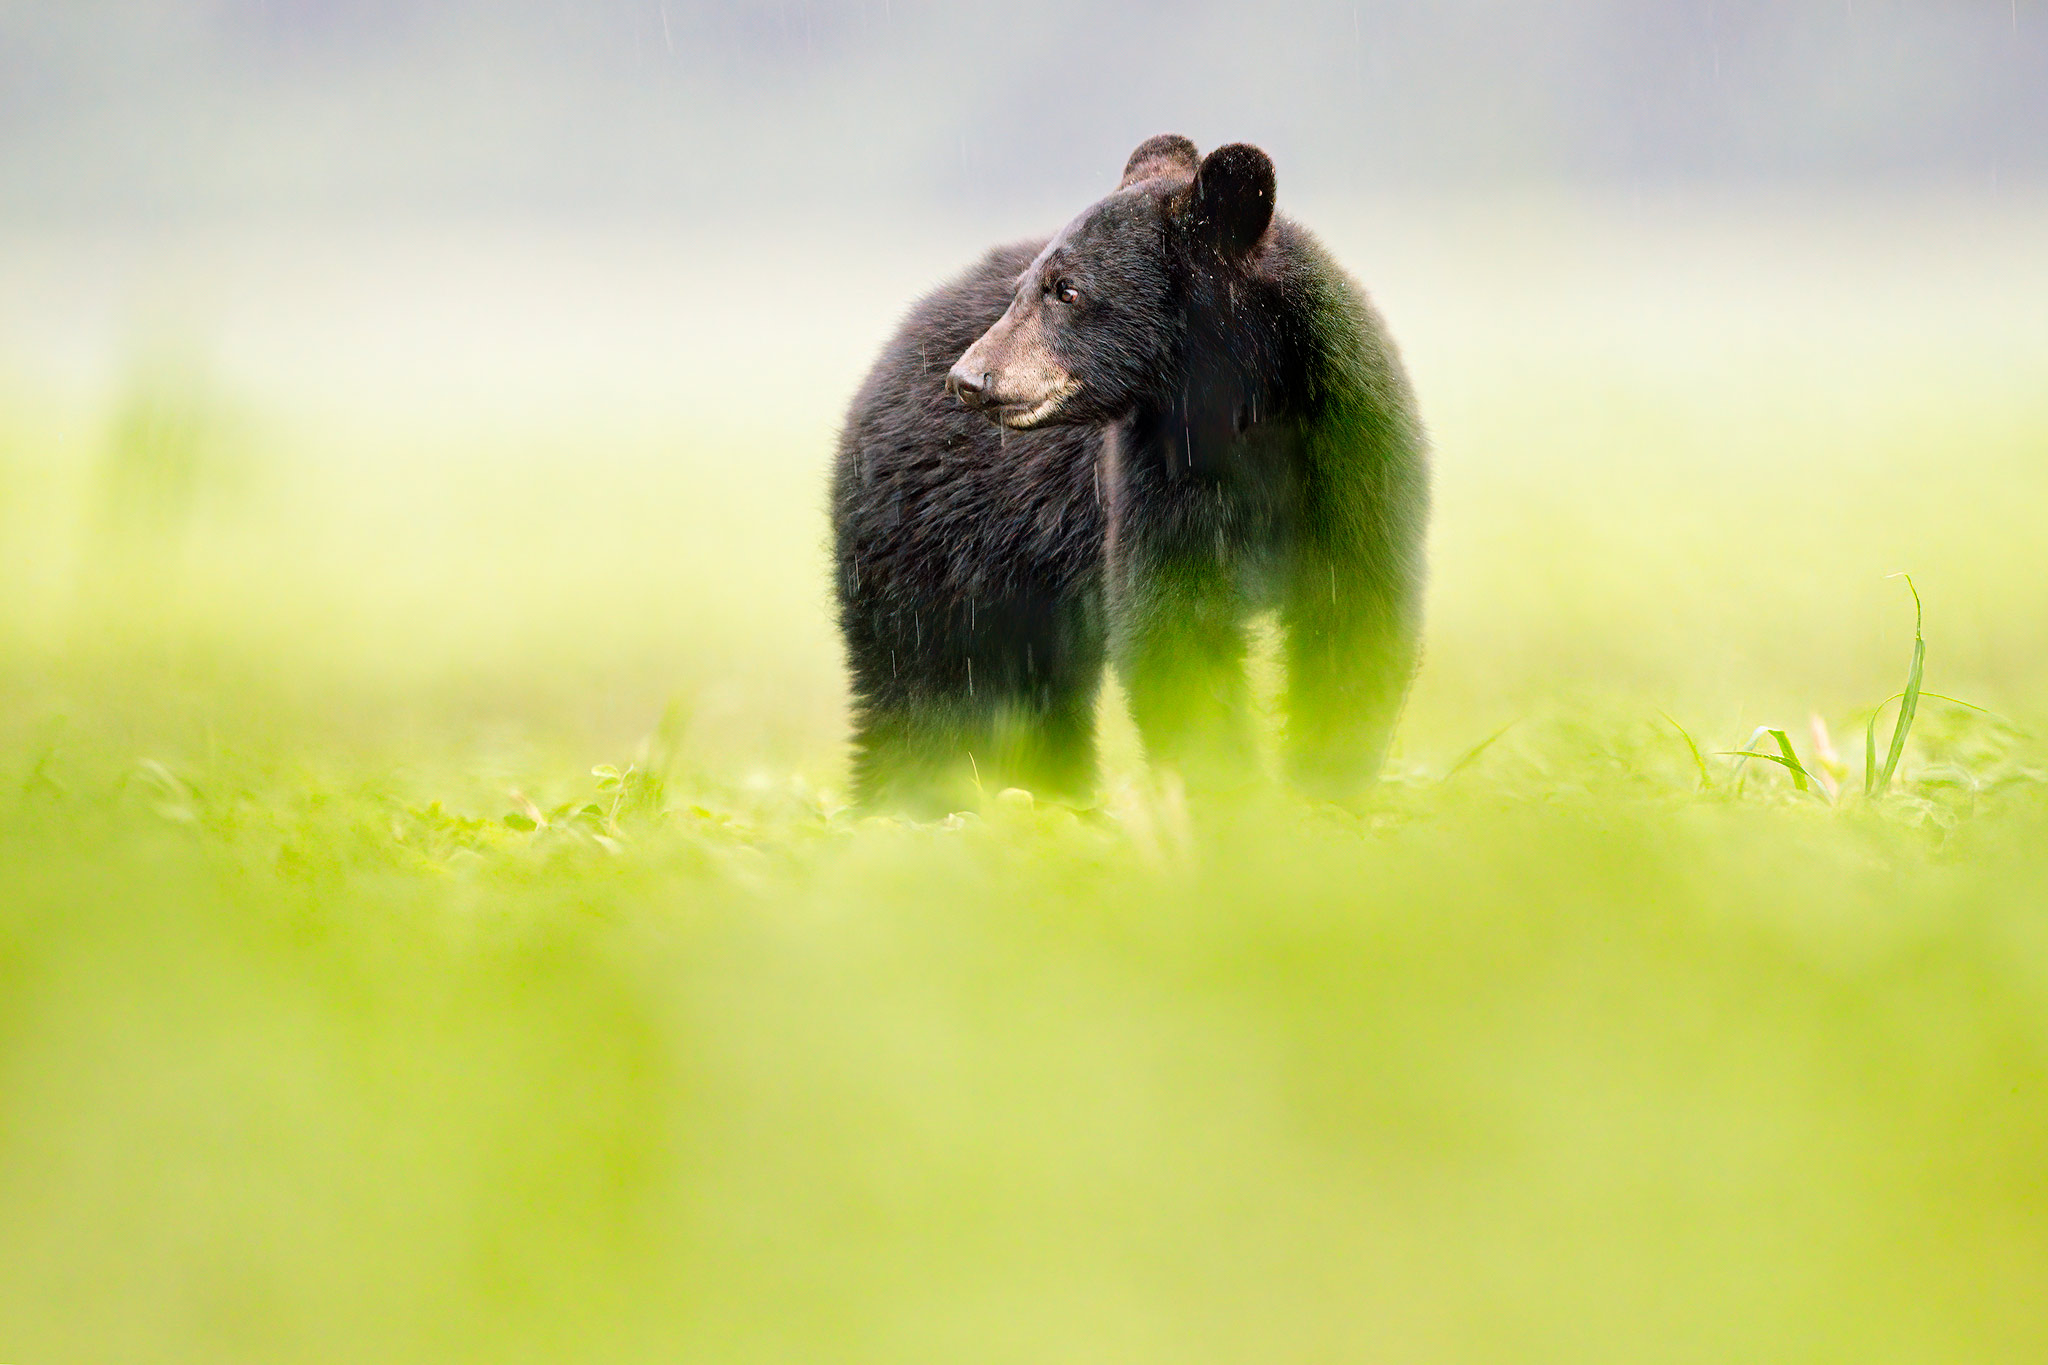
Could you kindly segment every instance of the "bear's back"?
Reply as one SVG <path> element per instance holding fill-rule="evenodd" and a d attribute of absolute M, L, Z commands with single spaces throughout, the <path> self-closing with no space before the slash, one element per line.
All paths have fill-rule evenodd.
<path fill-rule="evenodd" d="M 1287 377 L 1310 422 L 1329 417 L 1333 405 L 1346 417 L 1370 411 L 1393 445 L 1418 452 L 1425 443 L 1414 399 L 1396 344 L 1368 292 L 1337 260 L 1316 235 L 1292 220 L 1276 214 L 1258 274 L 1271 291 L 1272 308 L 1284 317 L 1278 330 L 1287 340 Z"/>

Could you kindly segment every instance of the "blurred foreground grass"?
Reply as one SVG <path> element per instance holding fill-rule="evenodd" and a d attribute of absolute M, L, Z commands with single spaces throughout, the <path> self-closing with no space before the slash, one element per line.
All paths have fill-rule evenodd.
<path fill-rule="evenodd" d="M 1097 819 L 1006 802 L 937 827 L 852 822 L 803 785 L 536 775 L 529 805 L 461 770 L 376 771 L 231 751 L 176 769 L 73 748 L 8 778 L 1 818 L 0 1329 L 15 1360 L 1248 1360 L 2031 1360 L 2048 1346 L 2040 1289 L 2048 1272 L 2048 771 L 1961 734 L 1977 782 L 1925 775 L 1886 808 L 1830 809 L 1768 778 L 1698 794 L 1689 759 L 1648 731 L 1577 729 L 1548 750 L 1541 778 L 1507 759 L 1394 785 L 1367 818 L 1267 801 L 1194 815 L 1127 787 Z"/>
<path fill-rule="evenodd" d="M 938 826 L 856 821 L 838 802 L 840 703 L 816 509 L 830 408 L 914 274 L 807 325 L 845 382 L 807 407 L 741 386 L 793 333 L 677 352 L 678 416 L 564 390 L 553 415 L 506 391 L 507 416 L 449 415 L 317 366 L 303 391 L 249 359 L 285 333 L 224 326 L 216 361 L 175 349 L 72 395 L 18 363 L 0 445 L 0 1360 L 2039 1361 L 2048 1347 L 2048 592 L 2035 529 L 2048 514 L 2048 277 L 2035 244 L 1953 261 L 1946 229 L 1847 252 L 1823 231 L 1628 227 L 1657 251 L 1507 264 L 1431 223 L 1333 238 L 1376 284 L 1410 350 L 1439 440 L 1442 491 L 1429 659 L 1392 780 L 1364 813 L 1308 808 L 1277 792 L 1194 810 L 1146 778 L 1112 695 L 1103 808 L 1078 815 L 1007 796 Z M 2001 713 L 1925 704 L 1889 797 L 1858 796 L 1867 708 L 1904 684 L 1914 620 L 1900 568 L 1928 597 L 1929 685 Z M 1841 794 L 1797 793 L 1784 770 L 1722 756 L 1774 726 Z"/>

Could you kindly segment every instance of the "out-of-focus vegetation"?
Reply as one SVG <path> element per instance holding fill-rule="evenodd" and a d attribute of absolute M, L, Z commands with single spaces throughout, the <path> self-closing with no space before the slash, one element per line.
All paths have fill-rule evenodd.
<path fill-rule="evenodd" d="M 1910 219 L 1523 206 L 1508 226 L 1452 208 L 1315 219 L 1387 304 L 1439 440 L 1440 499 L 1429 659 L 1389 783 L 1364 811 L 1310 808 L 1279 791 L 1193 810 L 1143 771 L 1113 695 L 1101 809 L 1051 810 L 1013 792 L 936 826 L 860 820 L 839 804 L 841 698 L 823 566 L 822 468 L 833 409 L 929 256 L 709 252 L 681 273 L 659 244 L 428 242 L 405 268 L 305 242 L 195 270 L 221 313 L 99 379 L 39 352 L 16 315 L 0 417 L 0 1360 L 1420 1361 L 2039 1360 L 2048 1352 L 2048 589 L 2036 530 L 2048 514 L 2048 289 L 2035 217 L 2012 205 Z M 1927 601 L 1925 687 L 1996 713 L 1923 699 L 1889 795 L 1862 797 L 1869 711 L 1906 684 L 1915 620 L 1902 569 Z M 1774 729 L 1811 779 L 1730 750 L 1780 752 Z"/>

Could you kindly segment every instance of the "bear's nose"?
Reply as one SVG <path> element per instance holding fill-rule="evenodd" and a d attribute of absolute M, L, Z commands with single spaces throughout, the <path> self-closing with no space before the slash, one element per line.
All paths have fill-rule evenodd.
<path fill-rule="evenodd" d="M 957 364 L 948 372 L 947 387 L 963 404 L 978 410 L 986 406 L 991 377 L 988 373 L 965 369 L 962 364 Z"/>

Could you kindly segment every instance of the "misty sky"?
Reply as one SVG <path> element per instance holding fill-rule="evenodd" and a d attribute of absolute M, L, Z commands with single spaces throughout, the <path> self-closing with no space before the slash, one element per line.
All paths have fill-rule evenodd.
<path fill-rule="evenodd" d="M 1323 191 L 1683 181 L 1754 185 L 1919 182 L 1985 190 L 2048 181 L 2048 5 L 2039 0 L 1594 0 L 1409 3 L 967 5 L 885 0 L 705 4 L 689 0 L 0 0 L 0 214 L 20 224 L 216 213 L 482 210 L 524 214 L 861 212 L 866 205 L 924 202 L 991 211 L 1071 190 L 1078 165 L 1111 177 L 1132 143 L 1157 130 L 1183 130 L 1203 144 L 1252 139 Z"/>

